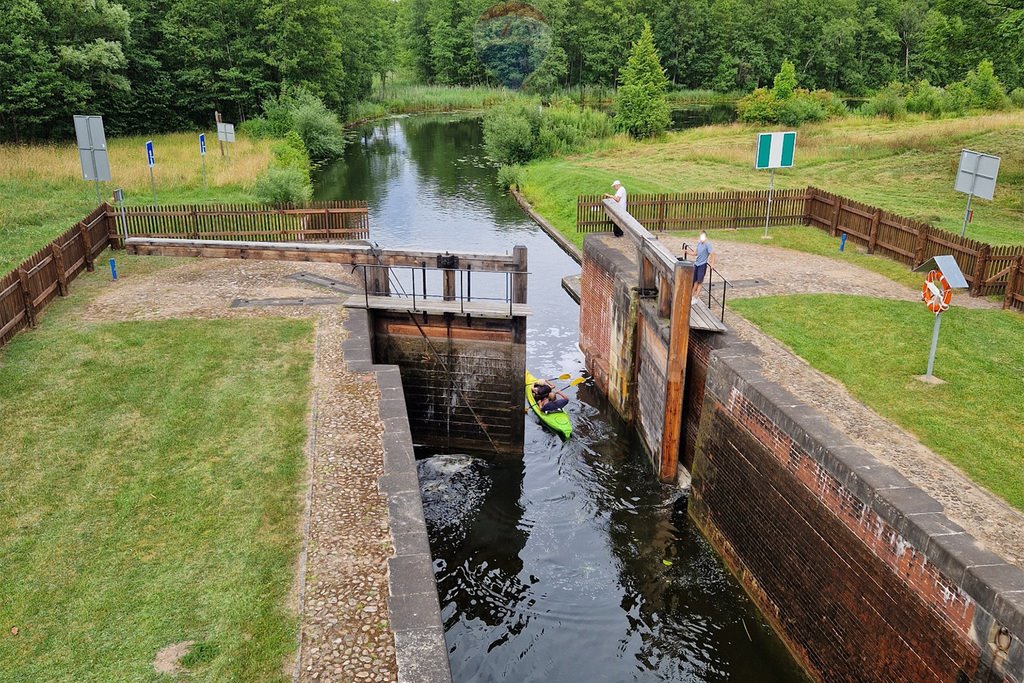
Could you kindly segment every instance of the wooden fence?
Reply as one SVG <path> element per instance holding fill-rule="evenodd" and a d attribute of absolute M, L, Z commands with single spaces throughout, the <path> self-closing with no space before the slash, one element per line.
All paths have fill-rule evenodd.
<path fill-rule="evenodd" d="M 629 213 L 651 231 L 764 227 L 768 196 L 768 191 L 741 192 L 654 194 L 638 194 L 627 196 L 627 206 Z M 807 192 L 803 190 L 780 190 L 773 193 L 770 225 L 787 225 L 804 222 L 806 217 Z M 577 230 L 581 232 L 612 231 L 612 224 L 605 214 L 602 195 L 583 195 L 578 198 L 577 213 Z"/>
<path fill-rule="evenodd" d="M 806 190 L 783 190 L 774 193 L 770 225 L 808 224 L 828 231 L 834 236 L 844 233 L 853 241 L 865 245 L 869 253 L 878 253 L 914 268 L 935 255 L 950 254 L 954 256 L 964 273 L 973 296 L 1004 295 L 1004 306 L 1024 310 L 1024 276 L 1021 265 L 1024 247 L 1017 245 L 994 246 L 930 226 L 924 223 L 809 186 Z M 767 206 L 767 191 L 633 195 L 628 198 L 628 211 L 651 231 L 763 227 Z M 581 195 L 577 204 L 577 230 L 581 232 L 611 231 L 613 226 L 604 209 L 601 195 Z"/>
<path fill-rule="evenodd" d="M 368 207 L 366 201 L 333 201 L 315 203 L 308 206 L 287 205 L 277 208 L 254 204 L 228 205 L 220 204 L 125 208 L 123 219 L 120 211 L 115 212 L 117 236 L 112 236 L 118 247 L 122 247 L 125 228 L 129 237 L 146 237 L 286 242 L 299 241 L 324 241 L 369 239 Z"/>
<path fill-rule="evenodd" d="M 109 205 L 103 204 L 70 229 L 25 261 L 17 268 L 0 279 L 0 346 L 4 345 L 21 329 L 35 325 L 38 313 L 56 296 L 66 296 L 70 282 L 85 270 L 92 270 L 95 257 L 109 245 L 108 220 Z"/>

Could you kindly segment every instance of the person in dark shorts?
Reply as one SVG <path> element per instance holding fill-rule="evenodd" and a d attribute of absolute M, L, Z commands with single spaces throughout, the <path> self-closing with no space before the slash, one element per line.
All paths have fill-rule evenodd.
<path fill-rule="evenodd" d="M 686 248 L 684 254 L 684 258 L 688 258 L 691 254 L 695 256 L 695 260 L 693 294 L 693 298 L 699 298 L 702 286 L 705 279 L 708 267 L 714 268 L 715 260 L 715 255 L 713 247 L 707 238 L 706 232 L 702 231 L 699 236 L 699 240 L 696 249 Z"/>

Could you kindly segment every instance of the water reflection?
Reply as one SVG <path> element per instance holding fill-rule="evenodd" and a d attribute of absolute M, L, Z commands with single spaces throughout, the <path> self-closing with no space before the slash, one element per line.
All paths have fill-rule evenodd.
<path fill-rule="evenodd" d="M 456 454 L 420 454 L 419 470 L 451 664 L 456 681 L 801 681 L 797 668 L 700 534 L 689 523 L 680 491 L 657 483 L 638 443 L 595 391 L 582 386 L 568 389 L 575 432 L 568 443 L 541 428 L 534 415 L 528 414 L 523 460 L 490 459 Z M 319 176 L 317 199 L 369 198 L 373 236 L 382 246 L 504 252 L 521 243 L 529 248 L 530 270 L 527 366 L 540 376 L 579 375 L 584 362 L 577 345 L 578 308 L 560 288 L 559 279 L 580 269 L 495 186 L 495 168 L 483 157 L 478 118 L 425 116 L 396 119 L 362 129 L 340 162 Z"/>

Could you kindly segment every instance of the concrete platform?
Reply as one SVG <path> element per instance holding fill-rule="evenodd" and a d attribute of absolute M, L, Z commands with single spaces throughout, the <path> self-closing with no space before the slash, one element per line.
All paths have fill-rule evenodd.
<path fill-rule="evenodd" d="M 567 276 L 561 279 L 562 287 L 578 305 L 581 301 L 581 274 Z"/>
<path fill-rule="evenodd" d="M 512 304 L 490 301 L 447 301 L 435 299 L 425 300 L 419 297 L 415 301 L 411 298 L 390 296 L 365 296 L 357 294 L 349 297 L 344 305 L 348 308 L 370 309 L 403 312 L 415 312 L 433 314 L 446 314 L 469 315 L 492 318 L 526 317 L 531 314 L 527 304 Z"/>

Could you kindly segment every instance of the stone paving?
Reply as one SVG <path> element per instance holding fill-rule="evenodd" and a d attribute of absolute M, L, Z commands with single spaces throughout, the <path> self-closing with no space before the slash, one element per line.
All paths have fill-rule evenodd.
<path fill-rule="evenodd" d="M 727 311 L 726 322 L 735 334 L 759 347 L 764 374 L 801 400 L 821 411 L 833 425 L 881 461 L 891 465 L 944 506 L 947 516 L 1009 562 L 1024 567 L 1024 515 L 982 487 L 974 483 L 958 468 L 920 443 L 914 436 L 882 417 L 850 395 L 842 384 L 818 371 L 779 342 L 737 315 Z M 851 264 L 770 246 L 717 241 L 713 244 L 717 252 L 717 267 L 729 281 L 760 279 L 766 284 L 738 288 L 729 292 L 729 298 L 817 292 L 863 295 L 919 302 L 919 291 Z M 1001 308 L 997 303 L 959 293 L 954 296 L 954 305 L 975 308 Z M 675 251 L 681 252 L 681 240 L 665 236 L 663 240 Z"/>
<path fill-rule="evenodd" d="M 347 312 L 339 306 L 283 306 L 230 308 L 232 300 L 331 296 L 328 290 L 285 279 L 300 271 L 340 280 L 351 279 L 346 268 L 328 264 L 196 259 L 182 260 L 171 268 L 136 276 L 128 264 L 120 281 L 74 314 L 88 320 L 151 320 L 188 317 L 195 318 L 299 317 L 316 320 L 316 341 L 307 449 L 309 483 L 303 525 L 306 541 L 302 557 L 297 560 L 298 573 L 291 606 L 301 618 L 298 656 L 281 665 L 294 681 L 397 682 L 395 642 L 388 620 L 388 558 L 393 556 L 386 499 L 376 485 L 383 468 L 380 421 L 377 414 L 379 391 L 373 374 L 348 372 L 342 352 Z"/>

